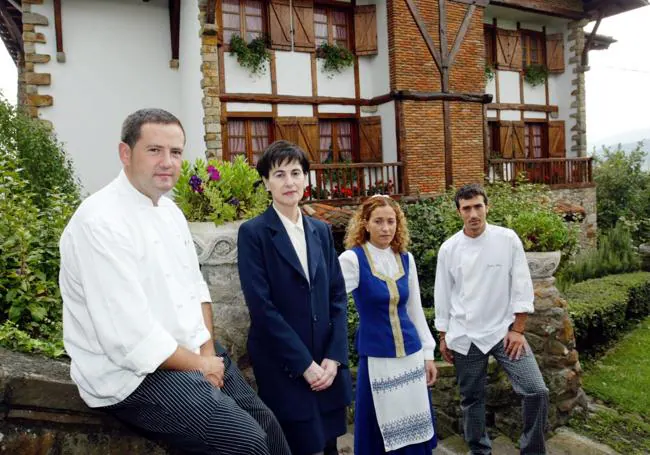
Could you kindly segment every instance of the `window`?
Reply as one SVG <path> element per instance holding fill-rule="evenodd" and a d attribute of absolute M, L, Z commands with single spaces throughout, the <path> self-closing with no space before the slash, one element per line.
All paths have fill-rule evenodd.
<path fill-rule="evenodd" d="M 256 38 L 261 37 L 265 33 L 264 26 L 265 22 L 264 17 L 264 3 L 260 0 L 223 0 L 222 8 L 223 12 L 223 35 L 224 43 L 228 44 L 233 35 L 239 35 L 248 42 Z"/>
<path fill-rule="evenodd" d="M 488 124 L 488 138 L 487 136 L 489 154 L 490 158 L 502 158 L 500 139 L 500 127 L 498 122 L 494 121 L 489 121 Z"/>
<path fill-rule="evenodd" d="M 522 53 L 522 63 L 524 67 L 534 64 L 546 64 L 545 60 L 544 43 L 544 35 L 542 32 L 528 31 L 521 31 Z"/>
<path fill-rule="evenodd" d="M 484 26 L 484 33 L 485 55 L 485 64 L 489 66 L 494 67 L 496 63 L 496 41 L 494 27 L 492 26 Z"/>
<path fill-rule="evenodd" d="M 320 146 L 320 163 L 351 162 L 354 160 L 353 151 L 353 142 L 356 131 L 355 124 L 351 121 L 326 121 L 320 120 L 319 125 Z"/>
<path fill-rule="evenodd" d="M 255 165 L 270 142 L 271 138 L 271 122 L 267 120 L 230 119 L 227 124 L 227 134 L 228 134 L 226 155 L 231 161 L 240 155 L 244 156 L 250 165 Z"/>
<path fill-rule="evenodd" d="M 525 157 L 530 159 L 535 158 L 544 158 L 548 157 L 548 127 L 546 123 L 525 123 L 524 151 Z"/>
<path fill-rule="evenodd" d="M 335 44 L 341 47 L 349 48 L 349 25 L 348 12 L 343 9 L 337 9 L 321 7 L 314 7 L 314 25 L 315 43 L 317 47 L 324 43 Z"/>

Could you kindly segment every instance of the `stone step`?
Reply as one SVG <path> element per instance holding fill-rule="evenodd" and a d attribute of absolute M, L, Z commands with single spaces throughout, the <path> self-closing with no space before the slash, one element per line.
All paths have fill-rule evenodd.
<path fill-rule="evenodd" d="M 470 453 L 468 447 L 461 436 L 455 435 L 438 442 L 438 447 L 433 452 L 434 455 L 465 455 Z M 496 455 L 518 455 L 519 451 L 515 447 L 513 443 L 506 436 L 499 436 L 492 441 L 493 447 L 492 452 Z"/>

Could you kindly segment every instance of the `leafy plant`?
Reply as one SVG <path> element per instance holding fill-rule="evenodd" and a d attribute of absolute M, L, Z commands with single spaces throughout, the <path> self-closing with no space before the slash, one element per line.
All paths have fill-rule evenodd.
<path fill-rule="evenodd" d="M 549 73 L 548 69 L 545 65 L 539 64 L 532 64 L 525 67 L 524 72 L 524 80 L 530 85 L 534 87 L 540 85 L 544 84 L 548 78 Z"/>
<path fill-rule="evenodd" d="M 270 61 L 270 54 L 267 48 L 267 40 L 263 37 L 254 38 L 250 43 L 246 43 L 246 41 L 238 35 L 233 35 L 229 44 L 231 55 L 235 55 L 239 64 L 244 68 L 248 69 L 252 75 L 263 75 L 266 69 L 266 62 Z"/>
<path fill-rule="evenodd" d="M 261 184 L 260 177 L 256 170 L 250 167 L 242 156 L 238 156 L 234 162 L 211 160 L 207 162 L 198 158 L 192 166 L 187 160 L 183 162 L 181 174 L 173 192 L 176 203 L 189 221 L 211 221 L 218 225 L 231 221 L 249 219 L 261 213 L 268 207 L 269 198 L 264 188 Z"/>
<path fill-rule="evenodd" d="M 486 63 L 485 68 L 485 77 L 487 82 L 491 82 L 495 77 L 495 70 L 493 66 Z"/>
<path fill-rule="evenodd" d="M 510 227 L 516 232 L 522 241 L 525 251 L 555 251 L 563 249 L 565 245 L 569 242 L 569 230 L 561 216 L 553 212 L 547 211 L 531 211 L 520 213 L 516 215 Z"/>
<path fill-rule="evenodd" d="M 344 47 L 339 46 L 336 44 L 323 43 L 318 47 L 316 52 L 317 57 L 324 60 L 323 64 L 322 71 L 332 78 L 336 73 L 340 73 L 344 69 L 352 66 L 354 62 L 354 57 L 350 50 Z"/>
<path fill-rule="evenodd" d="M 58 282 L 59 265 L 60 261 L 58 243 L 61 234 L 70 217 L 79 203 L 79 192 L 69 160 L 54 138 L 44 132 L 42 125 L 16 112 L 4 100 L 0 100 L 0 315 L 0 345 L 13 349 L 31 352 L 39 352 L 55 357 L 63 355 L 61 328 L 62 306 Z M 40 175 L 35 169 L 35 162 L 42 152 L 33 148 L 41 148 L 56 156 L 42 157 L 48 168 L 42 170 L 43 180 L 37 181 Z M 15 134 L 23 136 L 18 139 Z"/>

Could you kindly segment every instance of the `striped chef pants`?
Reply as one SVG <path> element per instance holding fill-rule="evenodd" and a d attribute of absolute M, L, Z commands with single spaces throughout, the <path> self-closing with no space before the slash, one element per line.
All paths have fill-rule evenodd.
<path fill-rule="evenodd" d="M 225 370 L 223 389 L 215 388 L 199 371 L 183 371 L 157 370 L 147 376 L 134 392 L 121 402 L 101 409 L 111 414 L 151 439 L 162 442 L 176 452 L 191 454 L 237 455 L 291 455 L 290 449 L 279 424 L 274 415 L 246 382 L 240 372 L 227 355 L 221 354 L 224 358 Z"/>

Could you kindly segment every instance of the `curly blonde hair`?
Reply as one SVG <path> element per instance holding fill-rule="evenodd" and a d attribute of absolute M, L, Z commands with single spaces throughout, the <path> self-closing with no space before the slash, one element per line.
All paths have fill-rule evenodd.
<path fill-rule="evenodd" d="M 367 199 L 360 205 L 348 224 L 344 243 L 347 249 L 359 246 L 369 241 L 369 234 L 366 227 L 373 211 L 379 207 L 389 206 L 395 211 L 396 217 L 396 231 L 393 239 L 390 245 L 394 252 L 399 253 L 403 253 L 407 251 L 409 240 L 409 235 L 405 216 L 401 208 L 397 202 L 388 196 L 378 195 Z"/>

